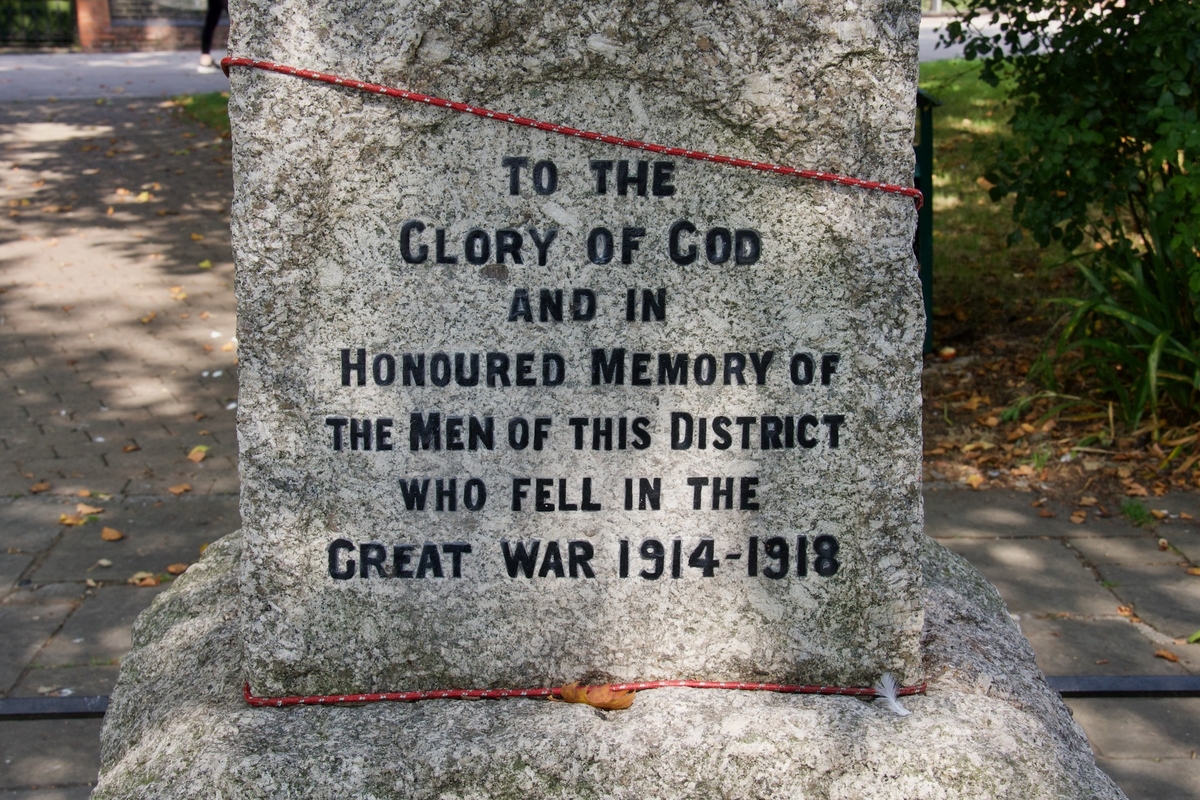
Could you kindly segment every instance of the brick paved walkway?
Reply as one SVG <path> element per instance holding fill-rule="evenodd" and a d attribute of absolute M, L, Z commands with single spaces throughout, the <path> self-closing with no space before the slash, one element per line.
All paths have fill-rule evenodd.
<path fill-rule="evenodd" d="M 129 643 L 129 625 L 163 587 L 128 585 L 134 573 L 166 574 L 169 565 L 194 561 L 201 547 L 238 527 L 235 420 L 236 352 L 228 212 L 231 193 L 230 146 L 146 99 L 110 104 L 77 101 L 7 103 L 0 107 L 0 372 L 6 400 L 0 407 L 0 607 L 0 690 L 10 696 L 108 693 Z M 941 542 L 971 560 L 998 586 L 1049 674 L 1183 674 L 1200 672 L 1200 648 L 1179 639 L 1200 627 L 1200 580 L 1184 568 L 1200 562 L 1200 531 L 1176 519 L 1149 532 L 1112 518 L 1072 526 L 1063 507 L 1055 518 L 1039 518 L 1029 496 L 955 490 L 927 492 L 927 530 Z M 1070 701 L 1105 767 L 1133 798 L 1200 798 L 1200 699 Z M 86 798 L 98 766 L 98 720 L 0 722 L 0 798 Z M 1200 500 L 1187 494 L 1155 503 L 1200 518 Z M 198 444 L 210 448 L 198 464 L 186 458 Z M 96 518 L 75 526 L 60 524 L 63 515 Z M 102 539 L 105 526 L 125 534 L 118 542 Z M 1177 663 L 1153 655 L 1162 648 L 1178 655 Z M 1132 608 L 1140 623 L 1118 613 L 1118 605 Z M 105 511 L 79 513 L 80 502 Z"/>

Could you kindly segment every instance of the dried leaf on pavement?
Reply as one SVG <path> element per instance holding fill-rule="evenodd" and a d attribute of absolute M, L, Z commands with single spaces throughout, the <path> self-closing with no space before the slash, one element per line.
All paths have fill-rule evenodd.
<path fill-rule="evenodd" d="M 1087 512 L 1082 510 L 1077 510 L 1070 515 L 1070 521 L 1075 524 L 1081 524 L 1085 522 L 1087 518 Z"/>
<path fill-rule="evenodd" d="M 67 526 L 81 526 L 87 522 L 87 518 L 74 515 L 60 514 L 59 520 L 60 524 Z"/>
<path fill-rule="evenodd" d="M 140 318 L 141 324 L 148 324 L 152 321 L 157 317 L 157 312 L 152 311 Z"/>
<path fill-rule="evenodd" d="M 1132 497 L 1147 497 L 1149 493 L 1145 487 L 1134 481 L 1130 481 L 1125 488 L 1125 495 Z"/>
<path fill-rule="evenodd" d="M 966 480 L 967 485 L 973 489 L 977 489 L 984 483 L 984 479 L 982 475 L 978 473 L 974 473 L 967 477 Z"/>
<path fill-rule="evenodd" d="M 101 532 L 101 538 L 105 541 L 114 542 L 125 538 L 124 534 L 115 528 L 105 526 Z"/>
<path fill-rule="evenodd" d="M 1179 658 L 1176 654 L 1166 649 L 1159 649 L 1155 651 L 1154 656 L 1172 662 L 1178 662 Z"/>
<path fill-rule="evenodd" d="M 30 486 L 29 491 L 34 494 L 41 493 L 47 491 L 51 488 L 51 483 L 44 481 L 40 481 Z"/>
<path fill-rule="evenodd" d="M 130 444 L 122 447 L 122 452 L 127 453 L 139 451 L 141 447 L 135 444 Z"/>
<path fill-rule="evenodd" d="M 183 483 L 168 487 L 168 491 L 172 494 L 178 496 L 191 491 L 192 487 L 187 483 Z"/>
<path fill-rule="evenodd" d="M 1097 505 L 1098 501 L 1098 498 L 1091 496 L 1082 496 L 1079 501 L 1079 506 L 1089 507 Z"/>
<path fill-rule="evenodd" d="M 102 507 L 93 506 L 83 503 L 78 503 L 76 506 L 76 512 L 80 515 L 85 516 L 103 513 L 106 510 Z"/>
<path fill-rule="evenodd" d="M 205 445 L 196 445 L 188 452 L 187 459 L 195 463 L 201 463 L 205 458 L 209 447 Z"/>
<path fill-rule="evenodd" d="M 188 569 L 189 565 L 182 563 L 175 563 L 168 566 L 166 570 L 170 575 L 177 576 L 183 574 Z"/>
<path fill-rule="evenodd" d="M 1047 508 L 1042 507 L 1038 512 L 1038 516 L 1042 518 L 1051 518 L 1056 517 L 1056 513 Z"/>

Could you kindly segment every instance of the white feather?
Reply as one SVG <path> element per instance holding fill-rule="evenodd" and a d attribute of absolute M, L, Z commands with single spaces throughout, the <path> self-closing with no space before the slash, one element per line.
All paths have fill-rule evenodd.
<path fill-rule="evenodd" d="M 877 693 L 877 699 L 882 700 L 887 707 L 899 716 L 907 716 L 912 713 L 899 703 L 897 681 L 892 673 L 885 671 L 874 687 Z"/>

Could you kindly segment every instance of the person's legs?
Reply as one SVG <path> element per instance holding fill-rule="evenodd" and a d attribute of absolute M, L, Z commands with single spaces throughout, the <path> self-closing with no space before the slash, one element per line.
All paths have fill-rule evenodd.
<path fill-rule="evenodd" d="M 220 20 L 222 13 L 226 11 L 227 0 L 208 0 L 208 6 L 206 18 L 202 31 L 202 53 L 200 59 L 201 68 L 212 68 L 213 62 L 210 54 L 215 30 Z"/>

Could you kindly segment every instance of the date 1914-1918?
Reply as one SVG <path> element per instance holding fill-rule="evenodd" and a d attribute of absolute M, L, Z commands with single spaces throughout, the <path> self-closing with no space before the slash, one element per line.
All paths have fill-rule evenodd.
<path fill-rule="evenodd" d="M 617 578 L 647 580 L 717 577 L 719 568 L 728 576 L 741 571 L 733 566 L 744 563 L 746 577 L 778 580 L 790 577 L 805 578 L 811 573 L 828 578 L 839 572 L 838 540 L 832 535 L 809 536 L 799 535 L 793 539 L 784 536 L 748 537 L 745 548 L 717 556 L 715 539 L 703 538 L 685 551 L 683 539 L 664 541 L 650 537 L 635 545 L 625 538 L 617 543 Z M 335 580 L 383 578 L 416 579 L 456 579 L 470 576 L 469 563 L 473 548 L 465 543 L 394 544 L 390 547 L 378 542 L 355 543 L 339 537 L 328 546 L 328 574 Z M 594 544 L 586 540 L 535 540 L 525 541 L 500 540 L 499 549 L 509 578 L 596 578 L 596 569 Z"/>

